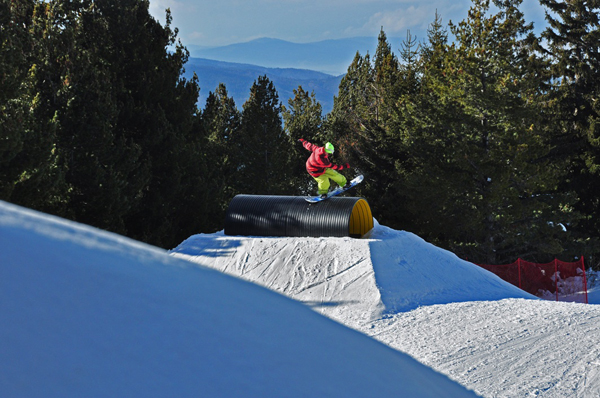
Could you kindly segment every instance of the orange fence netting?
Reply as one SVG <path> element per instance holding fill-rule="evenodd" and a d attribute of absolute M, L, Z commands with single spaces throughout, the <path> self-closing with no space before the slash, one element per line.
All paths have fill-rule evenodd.
<path fill-rule="evenodd" d="M 530 262 L 520 259 L 511 264 L 499 265 L 478 265 L 497 275 L 502 279 L 538 297 L 550 300 L 588 303 L 587 292 L 587 283 L 583 256 L 578 262 L 565 262 L 558 260 L 543 264 Z"/>

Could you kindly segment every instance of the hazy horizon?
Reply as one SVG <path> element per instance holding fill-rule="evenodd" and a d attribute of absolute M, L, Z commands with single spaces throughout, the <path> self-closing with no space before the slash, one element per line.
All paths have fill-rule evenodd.
<path fill-rule="evenodd" d="M 224 0 L 217 2 L 190 0 L 150 0 L 150 11 L 153 16 L 163 23 L 165 22 L 165 9 L 170 8 L 173 17 L 172 26 L 179 29 L 179 37 L 184 45 L 189 46 L 217 47 L 246 42 L 261 38 L 270 38 L 283 40 L 294 43 L 311 43 L 327 40 L 360 37 L 376 37 L 382 27 L 388 36 L 405 37 L 408 30 L 421 37 L 434 19 L 436 11 L 441 16 L 443 24 L 447 25 L 449 21 L 458 22 L 466 18 L 468 10 L 472 3 L 466 0 L 434 0 L 427 3 L 413 0 L 303 0 L 286 0 L 282 1 L 262 0 L 251 2 L 241 2 L 237 0 Z M 544 22 L 544 11 L 537 0 L 524 0 L 521 7 L 528 22 L 534 22 L 537 31 Z"/>

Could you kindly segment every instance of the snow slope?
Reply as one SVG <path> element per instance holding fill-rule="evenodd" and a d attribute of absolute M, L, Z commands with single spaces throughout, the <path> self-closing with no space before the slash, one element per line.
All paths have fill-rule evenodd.
<path fill-rule="evenodd" d="M 251 240 L 211 238 L 215 248 L 205 245 L 193 264 L 170 255 L 165 251 L 112 234 L 0 202 L 0 397 L 371 397 L 469 397 L 475 394 L 410 357 L 356 331 L 317 314 L 305 306 L 282 295 L 205 267 L 203 261 L 214 264 L 215 258 L 237 258 L 237 253 L 244 251 L 247 269 L 257 266 Z M 326 253 L 330 242 L 324 238 L 315 247 Z M 284 248 L 278 245 L 270 255 L 281 255 Z M 374 315 L 380 310 L 369 305 L 365 308 Z M 311 272 L 320 273 L 316 266 Z"/>
<path fill-rule="evenodd" d="M 379 340 L 395 348 L 408 353 L 422 362 L 443 373 L 485 397 L 584 397 L 589 398 L 600 397 L 600 349 L 598 332 L 600 327 L 600 311 L 597 305 L 562 303 L 540 300 L 507 299 L 499 301 L 487 301 L 455 303 L 425 307 L 374 322 L 370 334 Z"/>
<path fill-rule="evenodd" d="M 600 397 L 600 307 L 593 305 L 551 302 L 538 299 L 520 290 L 488 272 L 424 241 L 415 235 L 376 224 L 368 239 L 334 238 L 289 238 L 229 237 L 222 234 L 194 235 L 170 252 L 173 256 L 187 259 L 254 282 L 285 294 L 310 306 L 316 311 L 379 340 L 410 355 L 485 397 Z"/>
<path fill-rule="evenodd" d="M 175 256 L 187 259 L 254 282 L 287 295 L 314 308 L 319 312 L 352 327 L 357 328 L 385 315 L 412 310 L 420 306 L 453 302 L 481 300 L 497 300 L 505 298 L 535 298 L 474 264 L 461 260 L 450 252 L 437 248 L 411 233 L 393 230 L 377 224 L 370 234 L 370 239 L 334 238 L 290 238 L 234 237 L 217 234 L 201 234 L 192 236 L 170 252 Z"/>

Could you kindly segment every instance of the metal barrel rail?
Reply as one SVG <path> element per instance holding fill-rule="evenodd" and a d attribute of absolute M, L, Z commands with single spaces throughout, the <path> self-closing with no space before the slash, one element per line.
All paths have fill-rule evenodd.
<path fill-rule="evenodd" d="M 357 238 L 361 237 L 373 228 L 373 219 L 370 207 L 365 199 L 356 197 L 336 197 L 314 204 L 307 203 L 304 197 L 288 196 L 237 195 L 233 198 L 228 207 L 225 219 L 225 235 L 257 236 L 322 237 L 341 237 L 348 236 Z"/>

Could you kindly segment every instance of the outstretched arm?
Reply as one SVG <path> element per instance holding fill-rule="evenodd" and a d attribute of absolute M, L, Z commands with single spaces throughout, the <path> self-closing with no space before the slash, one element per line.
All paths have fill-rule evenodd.
<path fill-rule="evenodd" d="M 335 165 L 335 164 L 330 167 L 332 169 L 338 171 L 338 170 L 349 169 L 350 167 L 351 166 L 347 163 L 343 165 Z"/>
<path fill-rule="evenodd" d="M 312 152 L 319 147 L 303 139 L 299 139 L 300 143 L 301 142 L 305 149 L 306 149 Z"/>

